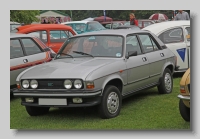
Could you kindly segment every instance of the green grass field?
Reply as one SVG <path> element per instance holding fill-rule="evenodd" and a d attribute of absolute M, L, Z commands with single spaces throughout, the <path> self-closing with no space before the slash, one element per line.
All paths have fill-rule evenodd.
<path fill-rule="evenodd" d="M 182 76 L 177 76 L 179 77 L 174 77 L 174 86 L 172 94 L 158 94 L 157 88 L 149 89 L 151 90 L 144 91 L 139 94 L 135 95 L 123 100 L 122 104 L 122 108 L 119 116 L 115 118 L 109 119 L 101 119 L 98 114 L 96 107 L 80 108 L 71 108 L 61 109 L 51 108 L 49 113 L 43 116 L 31 117 L 26 113 L 25 107 L 20 104 L 21 102 L 19 98 L 15 98 L 10 100 L 10 129 L 32 129 L 36 130 L 41 129 L 46 130 L 44 129 L 73 130 L 185 130 L 190 130 L 190 122 L 185 122 L 182 118 L 179 112 L 179 106 L 178 108 L 179 100 L 177 96 L 179 93 L 179 83 Z"/>

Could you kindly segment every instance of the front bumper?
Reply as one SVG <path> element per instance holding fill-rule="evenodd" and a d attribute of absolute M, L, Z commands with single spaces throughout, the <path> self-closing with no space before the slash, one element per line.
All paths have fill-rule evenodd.
<path fill-rule="evenodd" d="M 102 90 L 100 89 L 90 91 L 90 90 L 75 91 L 77 90 L 71 91 L 57 90 L 17 90 L 13 91 L 14 98 L 15 97 L 20 97 L 22 101 L 21 102 L 22 105 L 26 106 L 30 106 L 49 107 L 84 107 L 93 106 L 98 104 L 101 102 L 101 98 Z M 56 104 L 40 105 L 39 102 L 39 98 L 45 98 L 66 99 L 67 103 L 67 105 L 54 105 Z M 82 103 L 75 103 L 73 102 L 73 98 L 80 98 L 82 99 Z M 33 98 L 34 100 L 34 102 L 27 102 L 26 103 L 25 98 Z"/>
<path fill-rule="evenodd" d="M 184 96 L 179 94 L 177 97 L 182 100 L 188 100 L 189 101 L 190 100 L 190 96 Z"/>

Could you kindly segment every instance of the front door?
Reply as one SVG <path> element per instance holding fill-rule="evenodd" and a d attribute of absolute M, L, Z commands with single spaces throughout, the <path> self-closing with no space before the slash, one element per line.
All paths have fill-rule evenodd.
<path fill-rule="evenodd" d="M 127 83 L 128 83 L 127 86 L 126 93 L 125 95 L 133 92 L 137 90 L 139 90 L 143 87 L 148 84 L 149 72 L 149 63 L 148 59 L 145 54 L 142 53 L 141 48 L 140 46 L 137 38 L 136 35 L 128 35 L 126 39 L 126 55 L 128 55 L 128 52 L 133 51 L 137 51 L 137 56 L 133 56 L 128 58 L 126 62 L 127 70 L 128 70 Z"/>

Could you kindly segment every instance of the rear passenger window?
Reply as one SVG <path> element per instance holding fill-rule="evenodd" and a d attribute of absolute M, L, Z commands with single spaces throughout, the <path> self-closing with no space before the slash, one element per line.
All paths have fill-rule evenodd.
<path fill-rule="evenodd" d="M 148 35 L 138 35 L 141 41 L 143 48 L 146 53 L 149 52 L 155 51 L 159 49 L 154 40 Z"/>
<path fill-rule="evenodd" d="M 169 43 L 176 43 L 183 42 L 184 41 L 183 32 L 182 28 L 173 28 L 175 29 L 171 29 L 164 32 L 158 36 L 161 40 L 162 42 L 166 44 Z"/>
<path fill-rule="evenodd" d="M 15 40 L 10 40 L 10 59 L 21 57 L 25 56 L 24 55 L 22 47 L 19 40 L 17 39 L 13 39 Z"/>
<path fill-rule="evenodd" d="M 26 54 L 29 55 L 40 53 L 43 51 L 38 47 L 38 46 L 32 39 L 28 38 L 24 39 L 21 39 L 22 42 L 25 50 Z"/>

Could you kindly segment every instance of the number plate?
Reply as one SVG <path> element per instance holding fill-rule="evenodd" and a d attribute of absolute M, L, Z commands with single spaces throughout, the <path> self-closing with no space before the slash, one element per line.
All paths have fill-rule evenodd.
<path fill-rule="evenodd" d="M 41 105 L 67 105 L 67 99 L 61 99 L 57 98 L 59 99 L 53 98 L 39 98 L 38 102 L 40 106 Z"/>

